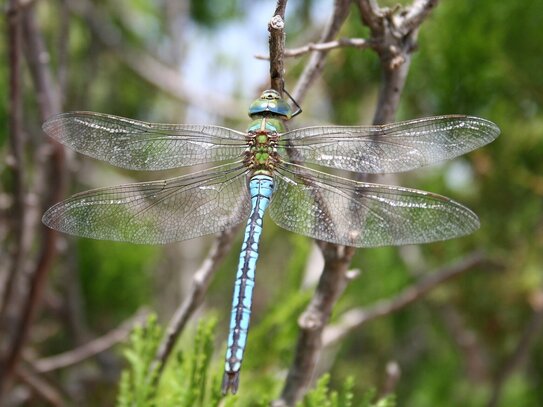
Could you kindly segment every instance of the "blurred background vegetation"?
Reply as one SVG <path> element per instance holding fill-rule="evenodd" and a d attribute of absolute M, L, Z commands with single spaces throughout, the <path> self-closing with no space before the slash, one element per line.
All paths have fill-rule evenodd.
<path fill-rule="evenodd" d="M 457 160 L 397 177 L 394 182 L 443 194 L 467 205 L 480 216 L 482 228 L 472 236 L 415 247 L 358 250 L 351 267 L 362 270 L 338 302 L 332 322 L 352 307 L 368 307 L 380 300 L 393 297 L 423 276 L 481 250 L 487 261 L 430 292 L 424 299 L 355 330 L 323 351 L 316 378 L 328 371 L 330 388 L 341 389 L 350 376 L 355 400 L 370 389 L 394 391 L 399 406 L 491 406 L 493 394 L 499 393 L 498 406 L 542 406 L 543 398 L 543 344 L 540 337 L 543 314 L 543 99 L 541 1 L 443 0 L 423 25 L 396 120 L 434 115 L 458 113 L 484 117 L 497 123 L 503 132 L 494 143 Z M 246 107 L 268 83 L 268 62 L 254 59 L 255 54 L 267 54 L 267 24 L 276 3 L 269 1 L 184 1 L 153 0 L 41 1 L 34 3 L 36 21 L 44 36 L 53 72 L 62 92 L 62 110 L 93 110 L 154 122 L 211 123 L 243 130 L 247 123 Z M 192 276 L 207 252 L 213 237 L 157 247 L 62 237 L 60 254 L 48 279 L 44 298 L 32 326 L 24 358 L 32 361 L 73 349 L 116 328 L 143 306 L 154 311 L 163 326 L 187 293 Z M 319 271 L 318 253 L 310 239 L 282 230 L 266 218 L 259 264 L 252 326 L 245 359 L 237 405 L 257 405 L 278 396 L 298 338 L 297 319 L 312 295 Z M 303 102 L 304 113 L 291 124 L 296 127 L 321 123 L 370 124 L 380 83 L 378 59 L 373 52 L 344 48 L 330 52 L 323 74 Z M 88 407 L 114 404 L 123 367 L 122 345 L 97 356 L 47 374 L 46 380 L 69 400 Z M 203 306 L 182 339 L 178 349 L 190 355 L 198 319 L 218 318 L 209 366 L 214 376 L 221 374 L 234 275 L 242 237 L 240 233 L 215 278 Z M 68 152 L 69 193 L 136 180 L 159 179 L 174 173 L 149 174 L 125 171 Z M 331 0 L 291 0 L 287 10 L 287 48 L 316 41 L 332 9 Z M 32 156 L 44 145 L 36 92 L 23 63 L 25 152 L 29 192 L 41 181 L 45 190 L 57 180 L 33 176 Z M 1 221 L 2 258 L 14 247 L 7 227 L 13 189 L 7 128 L 0 128 Z M 25 383 L 15 380 L 13 399 L 20 405 L 45 405 Z M 357 9 L 353 7 L 340 36 L 368 38 L 368 30 L 361 25 Z M 308 56 L 287 61 L 287 88 L 294 86 Z M 6 92 L 0 102 L 0 122 L 8 121 L 9 101 Z M 0 88 L 9 89 L 8 64 L 0 64 Z M 8 61 L 6 41 L 0 42 L 1 61 Z M 0 270 L 4 282 L 7 262 Z"/>

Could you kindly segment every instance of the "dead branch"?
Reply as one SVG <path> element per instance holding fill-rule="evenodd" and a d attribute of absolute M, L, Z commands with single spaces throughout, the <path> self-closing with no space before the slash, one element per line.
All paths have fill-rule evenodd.
<path fill-rule="evenodd" d="M 371 38 L 374 42 L 374 48 L 380 59 L 383 79 L 379 94 L 377 106 L 372 124 L 385 124 L 393 121 L 395 113 L 398 107 L 401 93 L 404 87 L 411 60 L 411 55 L 416 47 L 418 29 L 429 13 L 437 4 L 438 0 L 414 0 L 411 5 L 402 9 L 381 9 L 374 0 L 358 0 L 356 3 L 360 12 L 362 22 L 370 28 Z"/>
<path fill-rule="evenodd" d="M 268 24 L 269 37 L 270 67 L 270 82 L 271 88 L 282 94 L 284 86 L 284 60 L 285 38 L 284 25 L 285 27 L 285 13 L 287 2 L 287 0 L 278 0 L 276 8 L 273 16 Z"/>
<path fill-rule="evenodd" d="M 399 364 L 395 361 L 391 361 L 386 364 L 385 370 L 386 374 L 382 389 L 380 393 L 382 398 L 394 392 L 395 389 L 400 379 L 401 375 L 401 370 Z"/>
<path fill-rule="evenodd" d="M 418 281 L 409 286 L 393 297 L 388 299 L 381 300 L 368 307 L 362 307 L 353 309 L 346 312 L 341 316 L 338 322 L 326 328 L 323 334 L 323 346 L 329 346 L 335 344 L 355 329 L 358 329 L 368 322 L 394 313 L 423 298 L 432 290 L 445 282 L 457 277 L 479 265 L 485 260 L 485 256 L 481 252 L 476 251 L 453 264 L 428 273 Z"/>
<path fill-rule="evenodd" d="M 16 370 L 16 376 L 31 389 L 38 396 L 46 402 L 55 407 L 62 407 L 68 405 L 61 392 L 51 384 L 37 372 L 33 369 L 31 365 L 26 365 L 20 364 Z"/>
<path fill-rule="evenodd" d="M 239 228 L 237 227 L 225 230 L 218 235 L 209 251 L 200 268 L 194 273 L 193 280 L 189 295 L 176 311 L 172 317 L 167 327 L 165 335 L 158 349 L 151 367 L 151 371 L 158 369 L 158 373 L 154 376 L 154 380 L 158 383 L 162 372 L 166 362 L 173 349 L 178 338 L 181 334 L 190 318 L 203 302 L 210 283 L 218 267 L 225 256 L 229 251 L 232 245 L 233 237 Z"/>
<path fill-rule="evenodd" d="M 15 283 L 19 289 L 16 296 L 12 296 L 10 303 L 6 305 L 13 312 L 9 329 L 2 331 L 6 345 L 2 350 L 0 365 L 0 398 L 7 387 L 19 361 L 23 347 L 26 342 L 31 324 L 41 300 L 47 276 L 52 266 L 56 253 L 56 245 L 57 237 L 56 232 L 42 226 L 41 244 L 37 262 L 26 273 L 21 273 L 16 277 L 19 281 Z M 36 92 L 42 120 L 60 111 L 59 99 L 48 64 L 47 53 L 42 36 L 36 23 L 33 8 L 26 8 L 22 16 L 23 35 L 25 46 L 25 55 Z M 60 200 L 63 193 L 65 176 L 64 167 L 64 157 L 62 147 L 49 139 L 51 148 L 46 160 L 37 160 L 37 172 L 48 173 L 51 179 L 56 181 L 49 186 L 51 195 L 45 204 L 49 206 L 54 201 Z"/>
<path fill-rule="evenodd" d="M 365 49 L 371 47 L 372 45 L 371 41 L 369 41 L 363 38 L 340 38 L 340 39 L 328 42 L 316 43 L 310 43 L 302 47 L 291 49 L 287 49 L 285 52 L 285 57 L 297 57 L 309 52 L 314 51 L 327 51 L 340 48 L 349 47 L 361 49 Z"/>
<path fill-rule="evenodd" d="M 322 347 L 322 333 L 329 319 L 333 307 L 347 285 L 348 279 L 348 268 L 355 248 L 326 244 L 322 248 L 325 259 L 325 266 L 314 295 L 310 303 L 299 319 L 300 332 L 295 353 L 295 357 L 287 377 L 281 398 L 273 403 L 274 407 L 294 405 L 302 396 L 311 382 L 313 373 Z"/>
<path fill-rule="evenodd" d="M 457 346 L 465 368 L 467 379 L 475 385 L 478 384 L 486 383 L 489 376 L 489 361 L 485 346 L 481 343 L 475 331 L 468 326 L 462 314 L 452 302 L 441 304 L 437 304 L 436 309 L 451 337 Z M 437 301 L 428 301 L 430 306 L 434 305 Z"/>
<path fill-rule="evenodd" d="M 75 349 L 53 356 L 40 359 L 32 363 L 35 369 L 39 373 L 44 373 L 68 367 L 81 362 L 98 354 L 125 340 L 133 329 L 135 325 L 144 323 L 148 316 L 148 311 L 144 309 L 137 311 L 135 315 L 125 321 L 119 326 L 106 334 L 91 341 Z"/>
<path fill-rule="evenodd" d="M 312 301 L 299 320 L 300 332 L 293 362 L 290 368 L 280 399 L 274 402 L 273 406 L 292 406 L 302 397 L 310 383 L 318 357 L 322 348 L 322 333 L 332 308 L 347 283 L 346 273 L 355 249 L 328 244 L 320 243 L 326 263 L 323 272 Z M 390 24 L 391 19 L 390 14 L 378 7 L 374 0 L 359 0 L 358 3 L 363 23 L 370 27 L 371 41 L 380 58 L 383 77 L 383 81 L 374 117 L 374 124 L 380 124 L 392 121 L 399 102 L 399 98 L 404 86 L 409 67 L 410 55 L 414 51 L 418 26 L 413 29 L 413 22 L 423 23 L 428 7 L 420 7 L 420 2 L 415 0 L 416 10 L 407 12 L 403 11 L 402 15 L 409 15 L 409 29 L 402 26 L 405 19 L 395 19 L 396 24 Z M 322 70 L 327 50 L 313 53 L 293 93 L 294 99 L 301 101 L 308 88 Z M 320 42 L 331 42 L 339 31 L 348 14 L 349 1 L 336 0 L 333 15 L 326 28 Z M 403 30 L 406 34 L 401 37 L 396 35 Z M 437 1 L 427 0 L 428 5 Z"/>
<path fill-rule="evenodd" d="M 90 0 L 71 0 L 66 3 L 72 13 L 86 20 L 89 27 L 95 37 L 105 46 L 114 51 L 114 55 L 128 67 L 143 79 L 172 97 L 199 108 L 217 115 L 228 118 L 239 119 L 241 111 L 245 114 L 246 109 L 238 102 L 216 92 L 206 92 L 202 89 L 196 89 L 189 83 L 185 79 L 179 71 L 154 57 L 148 51 L 141 49 L 135 49 L 122 40 L 122 35 L 116 27 L 109 20 L 108 16 L 95 6 Z"/>
<path fill-rule="evenodd" d="M 543 290 L 539 290 L 534 297 L 532 306 L 534 310 L 523 331 L 513 352 L 505 362 L 492 386 L 491 395 L 490 399 L 488 403 L 488 407 L 494 407 L 498 406 L 504 385 L 515 370 L 524 363 L 534 343 L 535 339 L 539 334 L 543 326 Z"/>
<path fill-rule="evenodd" d="M 21 58 L 22 42 L 21 7 L 16 0 L 10 0 L 6 11 L 8 26 L 9 70 L 10 79 L 9 96 L 9 124 L 9 137 L 11 152 L 8 162 L 13 178 L 13 199 L 11 219 L 10 223 L 15 242 L 11 256 L 12 260 L 9 269 L 0 305 L 0 320 L 3 326 L 7 321 L 6 308 L 10 302 L 16 280 L 16 276 L 20 274 L 28 248 L 30 231 L 27 226 L 27 208 L 25 196 L 24 183 L 25 178 L 23 160 L 24 133 L 22 123 L 23 118 L 22 101 L 21 76 L 22 72 Z"/>
<path fill-rule="evenodd" d="M 372 43 L 366 39 L 360 38 L 342 38 L 333 41 L 318 43 L 308 43 L 307 45 L 296 48 L 285 49 L 284 54 L 284 58 L 293 57 L 298 57 L 313 51 L 327 51 L 345 47 L 349 47 L 363 49 L 371 47 Z M 259 55 L 255 55 L 255 58 L 263 60 L 269 60 L 269 56 Z"/>
<path fill-rule="evenodd" d="M 302 103 L 306 93 L 309 88 L 322 71 L 324 65 L 324 61 L 327 55 L 328 51 L 320 51 L 318 52 L 313 52 L 308 63 L 305 67 L 303 72 L 296 85 L 292 94 L 294 98 L 298 103 Z M 335 38 L 348 15 L 349 11 L 350 0 L 335 0 L 333 14 L 328 22 L 318 43 L 326 43 L 331 41 Z"/>

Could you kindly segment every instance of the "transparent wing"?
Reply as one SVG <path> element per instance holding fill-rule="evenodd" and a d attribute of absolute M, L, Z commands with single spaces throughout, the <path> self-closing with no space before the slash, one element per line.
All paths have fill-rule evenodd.
<path fill-rule="evenodd" d="M 378 126 L 353 127 L 341 126 L 308 127 L 287 132 L 281 138 L 282 145 L 288 152 L 288 157 L 282 157 L 287 160 L 294 159 L 329 167 L 364 173 L 385 173 L 405 171 L 455 157 L 480 147 L 494 140 L 499 134 L 500 130 L 495 124 L 487 120 L 475 117 L 455 115 L 419 119 Z"/>
<path fill-rule="evenodd" d="M 209 162 L 239 159 L 246 146 L 244 133 L 217 126 L 201 125 L 152 124 L 106 114 L 90 112 L 73 112 L 57 115 L 44 122 L 43 129 L 49 136 L 81 153 L 110 163 L 119 167 L 138 170 L 161 170 Z"/>
<path fill-rule="evenodd" d="M 270 205 L 270 216 L 280 227 L 324 241 L 356 247 L 367 247 L 423 243 L 448 239 L 471 233 L 479 227 L 479 220 L 471 210 L 445 197 L 431 193 L 412 189 L 353 181 L 304 168 L 294 164 L 284 163 L 274 172 L 274 192 Z"/>
<path fill-rule="evenodd" d="M 168 180 L 121 185 L 116 187 L 97 189 L 77 194 L 47 210 L 43 217 L 43 223 L 52 228 L 69 234 L 92 238 L 150 244 L 160 244 L 183 240 L 217 232 L 243 221 L 248 217 L 250 210 L 250 199 L 248 194 L 246 168 L 240 162 L 213 168 L 208 170 Z"/>

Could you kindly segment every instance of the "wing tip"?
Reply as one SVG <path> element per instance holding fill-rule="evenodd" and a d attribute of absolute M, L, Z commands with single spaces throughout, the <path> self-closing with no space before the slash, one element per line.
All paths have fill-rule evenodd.
<path fill-rule="evenodd" d="M 452 118 L 461 121 L 468 121 L 472 123 L 477 126 L 477 129 L 481 131 L 481 133 L 487 136 L 485 145 L 491 142 L 497 138 L 501 132 L 501 130 L 497 124 L 492 121 L 488 119 L 476 116 L 459 114 L 452 114 L 450 115 L 443 115 L 430 117 L 429 119 L 440 120 L 447 120 Z M 424 119 L 414 119 L 417 120 L 425 120 Z"/>
<path fill-rule="evenodd" d="M 62 213 L 60 216 L 56 213 L 61 206 L 61 203 L 57 203 L 46 210 L 42 216 L 41 221 L 44 225 L 51 229 L 57 230 L 58 231 L 62 231 L 59 225 L 59 220 L 62 219 Z"/>
<path fill-rule="evenodd" d="M 52 116 L 47 119 L 42 125 L 42 130 L 51 137 L 56 139 L 60 139 L 54 131 L 54 130 L 59 128 L 66 124 L 62 122 L 72 118 L 82 118 L 86 116 L 101 117 L 115 117 L 107 114 L 85 111 L 71 111 L 69 112 L 63 112 Z"/>
<path fill-rule="evenodd" d="M 501 131 L 501 130 L 497 124 L 490 120 L 484 118 L 473 116 L 468 116 L 468 118 L 479 123 L 484 124 L 485 128 L 484 134 L 488 136 L 488 143 L 492 142 L 494 140 L 500 135 Z"/>
<path fill-rule="evenodd" d="M 44 132 L 49 136 L 55 138 L 55 134 L 54 129 L 58 128 L 58 122 L 60 118 L 61 120 L 63 114 L 62 113 L 50 117 L 43 123 L 41 127 Z"/>

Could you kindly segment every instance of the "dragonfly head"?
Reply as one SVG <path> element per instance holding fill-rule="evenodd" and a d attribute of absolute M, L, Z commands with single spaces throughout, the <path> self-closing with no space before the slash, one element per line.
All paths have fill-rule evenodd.
<path fill-rule="evenodd" d="M 292 116 L 292 109 L 288 103 L 281 96 L 276 90 L 265 90 L 258 99 L 257 99 L 250 105 L 248 113 L 250 117 L 257 115 L 272 115 L 279 116 L 285 120 L 289 120 Z"/>

